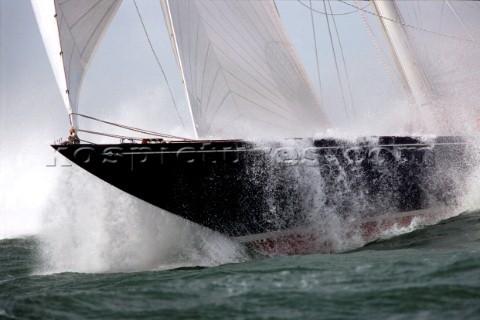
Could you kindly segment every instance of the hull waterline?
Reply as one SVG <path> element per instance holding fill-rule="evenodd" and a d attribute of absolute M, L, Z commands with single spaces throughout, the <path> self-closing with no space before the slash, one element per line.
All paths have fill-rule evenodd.
<path fill-rule="evenodd" d="M 411 221 L 415 215 L 406 213 L 421 212 L 433 208 L 455 206 L 468 175 L 468 156 L 467 143 L 459 137 L 440 137 L 428 140 L 411 137 L 372 137 L 350 141 L 335 139 L 302 139 L 279 142 L 259 143 L 237 140 L 195 141 L 162 143 L 89 145 L 85 144 L 53 145 L 55 149 L 71 161 L 99 178 L 124 191 L 155 206 L 208 228 L 244 242 L 256 244 L 256 250 L 295 254 L 314 251 L 327 251 L 318 247 L 319 240 L 314 229 L 324 221 L 333 217 L 353 226 L 362 226 L 365 238 L 373 240 L 380 230 L 368 231 L 369 226 L 378 229 L 391 223 Z M 291 234 L 295 238 L 301 237 L 300 245 L 309 239 L 318 244 L 308 249 L 292 250 Z"/>

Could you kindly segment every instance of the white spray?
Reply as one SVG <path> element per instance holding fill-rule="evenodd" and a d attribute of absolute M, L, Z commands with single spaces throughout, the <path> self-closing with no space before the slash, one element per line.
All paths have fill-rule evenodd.
<path fill-rule="evenodd" d="M 79 169 L 73 167 L 62 175 L 46 208 L 44 218 L 44 225 L 39 237 L 41 242 L 42 264 L 40 272 L 60 272 L 64 271 L 87 272 L 107 272 L 163 269 L 184 266 L 207 266 L 239 261 L 246 258 L 243 248 L 237 244 L 213 232 L 161 210 L 128 195 Z"/>

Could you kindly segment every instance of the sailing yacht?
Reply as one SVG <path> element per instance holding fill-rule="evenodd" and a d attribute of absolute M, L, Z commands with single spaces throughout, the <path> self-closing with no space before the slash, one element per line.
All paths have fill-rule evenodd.
<path fill-rule="evenodd" d="M 367 9 L 363 1 L 339 1 L 357 12 L 376 16 L 403 88 L 417 117 L 411 122 L 427 132 L 434 130 L 442 135 L 428 136 L 364 136 L 351 139 L 340 138 L 328 133 L 334 127 L 284 27 L 274 0 L 215 1 L 211 0 L 159 0 L 184 88 L 195 136 L 188 138 L 131 128 L 155 138 L 137 138 L 113 135 L 122 143 L 107 144 L 77 143 L 76 139 L 53 145 L 54 149 L 85 170 L 116 187 L 157 207 L 245 243 L 258 252 L 269 254 L 295 254 L 332 251 L 329 229 L 333 220 L 340 226 L 344 237 L 361 237 L 365 242 L 374 240 L 390 227 L 406 227 L 414 223 L 430 223 L 458 206 L 470 170 L 468 141 L 449 126 L 447 113 L 436 105 L 454 105 L 457 101 L 443 101 L 439 90 L 444 83 L 432 81 L 431 57 L 420 49 L 424 34 L 479 48 L 479 41 L 473 36 L 460 36 L 413 23 L 409 14 L 413 2 L 369 0 Z M 90 133 L 78 127 L 77 117 L 94 118 L 78 112 L 81 84 L 96 48 L 121 4 L 120 0 L 31 0 L 52 67 L 66 107 L 73 132 Z M 442 14 L 468 30 L 468 21 L 461 20 L 459 13 L 467 7 L 448 1 L 429 1 L 435 4 L 421 4 L 415 1 L 415 5 L 431 11 L 441 5 Z M 473 92 L 477 81 L 466 82 L 458 75 L 449 79 L 461 83 L 467 92 Z M 312 2 L 299 0 L 298 4 L 306 6 L 313 12 Z M 471 10 L 480 10 L 478 3 L 467 3 Z M 422 121 L 423 115 L 432 111 L 431 121 Z M 462 102 L 478 104 L 473 95 Z"/>

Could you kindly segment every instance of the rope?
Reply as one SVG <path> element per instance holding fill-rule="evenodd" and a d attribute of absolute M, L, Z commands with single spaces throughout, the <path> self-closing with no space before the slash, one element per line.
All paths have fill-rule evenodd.
<path fill-rule="evenodd" d="M 86 140 L 82 139 L 79 138 L 80 141 L 85 142 L 89 144 L 95 145 L 96 143 Z"/>
<path fill-rule="evenodd" d="M 341 92 L 345 111 L 348 123 L 350 123 L 350 119 L 348 113 L 344 90 L 343 85 L 341 79 L 338 63 L 334 44 L 330 25 L 329 19 L 327 15 L 324 17 L 326 18 L 329 36 L 332 50 L 336 69 L 338 79 Z M 323 0 L 323 2 L 325 13 L 327 10 L 326 4 L 325 0 Z"/>
<path fill-rule="evenodd" d="M 161 71 L 168 88 L 174 107 L 183 127 L 186 128 L 183 120 L 181 116 L 180 115 L 173 93 L 165 72 L 155 51 L 152 43 L 149 36 L 145 25 L 142 17 L 138 8 L 136 0 L 134 0 L 134 5 L 136 9 L 136 11 L 140 19 L 141 24 L 145 34 L 151 50 L 159 67 Z"/>
<path fill-rule="evenodd" d="M 468 39 L 455 36 L 442 33 L 422 28 L 407 24 L 406 23 L 382 16 L 373 12 L 369 11 L 364 8 L 357 8 L 359 10 L 382 19 L 396 23 L 409 28 L 416 29 L 416 30 L 444 37 L 450 38 L 456 40 L 469 42 L 474 43 L 480 45 L 480 41 L 472 39 Z M 355 5 L 350 4 L 343 0 L 336 0 L 346 5 L 356 8 Z"/>
<path fill-rule="evenodd" d="M 310 13 L 311 17 L 311 21 L 313 33 L 313 37 L 315 50 L 316 64 L 317 73 L 319 84 L 320 94 L 320 98 L 322 105 L 324 105 L 322 84 L 320 72 L 319 61 L 318 49 L 316 31 L 314 19 L 313 15 L 313 11 L 311 9 Z M 312 7 L 312 0 L 310 0 L 310 7 Z"/>
<path fill-rule="evenodd" d="M 385 59 L 385 53 L 381 48 L 378 43 L 378 42 L 377 38 L 372 29 L 367 19 L 366 20 L 365 12 L 361 10 L 360 15 L 363 23 L 370 37 L 372 42 L 374 45 L 376 53 L 389 79 L 394 86 L 394 87 L 398 94 L 398 87 L 394 84 L 398 83 L 395 80 L 391 70 L 388 64 Z M 354 0 L 355 6 L 360 7 L 358 0 Z"/>
<path fill-rule="evenodd" d="M 81 114 L 75 113 L 73 113 L 74 115 L 82 117 L 88 119 L 96 121 L 128 130 L 145 134 L 165 138 L 175 139 L 188 141 L 189 139 L 172 135 L 160 133 L 148 130 L 146 130 L 134 127 L 123 125 L 115 123 L 89 116 Z M 104 134 L 105 136 L 109 136 L 109 134 Z M 76 130 L 79 131 L 81 130 Z M 86 132 L 89 133 L 91 132 Z"/>
<path fill-rule="evenodd" d="M 132 137 L 120 135 L 113 134 L 100 132 L 87 130 L 78 129 L 77 131 L 80 132 L 92 134 L 97 135 L 105 136 L 113 138 L 117 138 L 125 140 L 142 140 L 145 138 L 136 137 Z M 84 141 L 89 142 L 88 141 L 82 139 L 82 141 Z M 88 143 L 95 144 L 90 142 Z"/>
<path fill-rule="evenodd" d="M 336 33 L 342 59 L 345 72 L 346 76 L 347 85 L 349 92 L 352 110 L 353 112 L 354 119 L 356 118 L 356 114 L 353 96 L 350 82 L 349 75 L 345 58 L 344 53 L 343 47 L 341 42 L 340 37 L 334 16 L 332 16 L 332 19 L 334 27 Z M 330 12 L 333 12 L 332 9 L 330 1 L 328 2 L 329 6 Z"/>
<path fill-rule="evenodd" d="M 347 15 L 355 13 L 359 11 L 358 9 L 349 12 L 341 13 L 336 13 L 330 12 L 332 13 L 323 12 L 313 8 L 311 1 L 311 0 L 309 5 L 304 4 L 302 1 L 303 0 L 295 0 L 303 6 L 310 10 L 311 12 L 315 12 L 321 14 L 331 16 L 336 16 Z M 368 4 L 364 6 L 365 9 L 368 5 Z"/>
<path fill-rule="evenodd" d="M 472 35 L 471 33 L 461 19 L 458 15 L 457 13 L 450 3 L 451 2 L 447 0 L 444 2 L 446 2 L 449 8 L 453 13 L 457 19 L 460 24 L 461 24 L 464 29 L 466 33 L 470 38 L 470 40 L 474 40 Z"/>

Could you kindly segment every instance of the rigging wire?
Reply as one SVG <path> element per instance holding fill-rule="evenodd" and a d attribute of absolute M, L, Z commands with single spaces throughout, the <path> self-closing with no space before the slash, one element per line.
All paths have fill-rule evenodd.
<path fill-rule="evenodd" d="M 155 51 L 152 43 L 149 36 L 145 25 L 136 1 L 137 0 L 134 0 L 134 5 L 142 26 L 151 50 L 161 71 L 168 88 L 174 107 L 183 127 L 186 128 L 185 124 L 181 116 L 176 103 L 170 84 L 166 76 L 166 74 Z"/>
<path fill-rule="evenodd" d="M 454 39 L 454 40 L 470 42 L 475 44 L 480 45 L 480 41 L 473 39 L 468 39 L 451 35 L 446 34 L 422 28 L 402 22 L 403 21 L 398 21 L 367 10 L 364 8 L 358 8 L 358 10 L 362 11 L 369 14 L 380 18 L 389 21 L 399 24 L 405 27 L 411 28 L 416 30 L 444 37 Z M 349 3 L 348 3 L 344 0 L 336 0 L 344 4 L 353 7 L 355 6 Z"/>
<path fill-rule="evenodd" d="M 96 121 L 121 128 L 127 130 L 141 133 L 149 135 L 167 138 L 173 139 L 186 140 L 191 140 L 186 138 L 157 132 L 138 128 L 124 125 L 104 120 L 99 119 L 94 117 L 82 114 L 76 113 L 71 113 L 74 115 L 95 121 Z M 86 132 L 85 130 L 78 130 L 76 131 L 81 131 Z M 110 135 L 106 134 L 104 135 L 108 136 Z"/>
<path fill-rule="evenodd" d="M 330 41 L 334 59 L 340 89 L 344 106 L 345 112 L 347 119 L 348 123 L 350 123 L 350 118 L 348 114 L 347 106 L 343 85 L 341 79 L 338 63 L 337 58 L 336 52 L 333 40 L 333 38 L 328 15 L 325 15 Z M 326 0 L 323 0 L 323 3 L 325 12 L 327 11 L 326 2 Z"/>
<path fill-rule="evenodd" d="M 464 29 L 466 34 L 469 36 L 470 40 L 473 40 L 473 37 L 471 33 L 461 19 L 458 15 L 456 11 L 451 4 L 450 1 L 446 0 L 445 3 L 447 3 L 447 4 L 449 8 L 453 13 L 458 21 Z"/>
<path fill-rule="evenodd" d="M 109 133 L 100 132 L 87 130 L 79 129 L 76 131 L 81 132 L 96 135 L 104 136 L 112 138 L 117 138 L 123 140 L 140 141 L 145 139 L 141 137 L 133 137 L 120 135 Z M 81 139 L 80 140 L 91 144 L 95 144 L 95 143 L 85 140 Z"/>
<path fill-rule="evenodd" d="M 336 21 L 334 16 L 332 16 L 332 19 L 338 42 L 342 59 L 346 77 L 347 85 L 349 92 L 352 110 L 353 112 L 354 119 L 356 118 L 356 114 L 353 96 L 351 88 L 350 80 L 346 62 L 343 48 L 337 26 Z M 330 12 L 333 12 L 330 1 L 328 2 L 329 6 Z"/>
<path fill-rule="evenodd" d="M 395 85 L 397 82 L 394 77 L 391 69 L 385 58 L 387 55 L 381 48 L 378 41 L 376 36 L 372 29 L 372 28 L 365 15 L 365 12 L 361 11 L 360 13 L 361 19 L 368 33 L 375 48 L 376 53 L 389 79 L 394 86 L 393 86 L 397 92 L 398 94 L 398 86 Z M 354 2 L 358 7 L 359 5 L 358 0 L 354 0 Z"/>
<path fill-rule="evenodd" d="M 445 8 L 445 6 L 446 0 L 442 1 L 442 6 L 439 20 L 438 21 L 438 30 L 442 30 L 443 29 L 442 26 L 444 19 L 443 19 Z M 441 61 L 439 60 L 441 56 L 441 51 L 439 50 L 437 50 L 436 55 L 436 59 L 433 61 Z"/>
<path fill-rule="evenodd" d="M 352 14 L 357 12 L 361 10 L 357 9 L 349 12 L 340 13 L 336 13 L 330 12 L 331 13 L 319 11 L 318 9 L 314 9 L 312 4 L 310 0 L 309 0 L 311 4 L 307 5 L 301 1 L 303 0 L 295 0 L 303 6 L 310 10 L 312 12 L 330 16 L 339 16 Z M 364 8 L 365 8 L 370 4 L 368 4 L 363 7 Z"/>
<path fill-rule="evenodd" d="M 313 15 L 313 11 L 311 9 L 310 13 L 311 17 L 311 21 L 313 33 L 314 46 L 315 48 L 316 66 L 318 79 L 320 92 L 320 98 L 322 106 L 324 105 L 322 84 L 320 72 L 319 61 L 318 49 L 316 32 L 315 23 Z M 312 0 L 308 0 L 310 1 L 310 7 L 312 7 Z"/>

